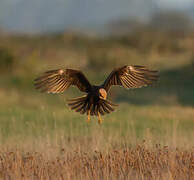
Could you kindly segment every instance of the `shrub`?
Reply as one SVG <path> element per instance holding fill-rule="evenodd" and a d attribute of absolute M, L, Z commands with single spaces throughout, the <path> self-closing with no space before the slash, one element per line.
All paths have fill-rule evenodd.
<path fill-rule="evenodd" d="M 7 49 L 3 48 L 0 47 L 0 72 L 6 72 L 12 70 L 14 62 L 14 57 Z"/>

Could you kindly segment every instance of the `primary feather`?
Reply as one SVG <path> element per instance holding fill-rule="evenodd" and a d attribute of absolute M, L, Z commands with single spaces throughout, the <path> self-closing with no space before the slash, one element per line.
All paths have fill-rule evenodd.
<path fill-rule="evenodd" d="M 59 70 L 54 70 L 48 71 L 44 73 L 39 77 L 36 79 L 35 80 L 35 85 L 36 89 L 40 89 L 42 91 L 40 92 L 55 93 L 59 93 L 63 92 L 72 85 L 77 86 L 81 92 L 89 92 L 91 88 L 91 85 L 87 79 L 81 71 L 71 69 L 67 69 L 63 70 L 64 69 L 57 69 Z"/>
<path fill-rule="evenodd" d="M 128 89 L 131 88 L 141 88 L 139 87 L 150 85 L 157 81 L 158 77 L 158 71 L 155 71 L 147 69 L 145 66 L 140 66 L 134 65 L 136 66 L 124 66 L 120 68 L 113 70 L 104 82 L 102 86 L 106 91 L 110 91 L 109 90 L 112 85 L 118 85 L 123 86 L 123 87 Z"/>

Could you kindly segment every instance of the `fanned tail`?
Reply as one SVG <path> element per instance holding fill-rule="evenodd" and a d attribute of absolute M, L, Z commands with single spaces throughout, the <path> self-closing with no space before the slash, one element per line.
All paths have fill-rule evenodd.
<path fill-rule="evenodd" d="M 72 110 L 76 110 L 74 111 L 79 112 L 82 114 L 83 114 L 87 113 L 88 107 L 88 97 L 85 95 L 77 98 L 76 98 L 68 100 L 68 104 Z"/>
<path fill-rule="evenodd" d="M 100 99 L 96 102 L 95 103 L 91 103 L 91 102 L 87 95 L 84 96 L 68 100 L 68 104 L 72 110 L 76 110 L 74 111 L 79 112 L 82 114 L 86 114 L 88 115 L 95 116 L 104 115 L 110 113 L 114 111 L 116 106 L 119 106 L 107 100 L 101 99 Z"/>
<path fill-rule="evenodd" d="M 117 105 L 109 101 L 104 99 L 100 99 L 99 101 L 93 109 L 94 115 L 98 116 L 98 112 L 99 113 L 102 115 L 104 115 L 110 113 L 114 111 Z"/>

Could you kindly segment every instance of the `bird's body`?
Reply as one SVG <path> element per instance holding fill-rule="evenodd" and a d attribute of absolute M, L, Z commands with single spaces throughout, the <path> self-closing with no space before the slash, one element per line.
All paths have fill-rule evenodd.
<path fill-rule="evenodd" d="M 41 76 L 35 80 L 35 87 L 43 92 L 52 93 L 58 93 L 62 92 L 70 86 L 73 85 L 78 86 L 79 90 L 86 93 L 84 96 L 69 100 L 68 104 L 71 108 L 73 110 L 82 114 L 88 114 L 88 122 L 90 119 L 90 115 L 93 116 L 93 115 L 98 116 L 98 122 L 101 123 L 101 119 L 100 115 L 105 115 L 103 114 L 109 113 L 115 110 L 116 105 L 111 102 L 107 100 L 107 95 L 109 90 L 112 85 L 117 85 L 122 86 L 126 88 L 139 88 L 143 86 L 151 85 L 155 81 L 158 79 L 157 71 L 148 70 L 145 66 L 124 66 L 113 70 L 103 84 L 99 86 L 91 85 L 90 83 L 81 71 L 70 69 L 64 69 L 66 70 L 61 69 L 48 71 Z"/>
<path fill-rule="evenodd" d="M 91 90 L 88 94 L 88 98 L 92 99 L 89 101 L 95 102 L 100 100 L 101 99 L 106 99 L 107 97 L 107 93 L 105 89 L 103 87 L 99 86 L 93 86 L 92 85 Z"/>
<path fill-rule="evenodd" d="M 105 89 L 104 89 L 100 86 L 91 86 L 91 90 L 89 91 L 87 95 L 73 99 L 69 100 L 68 104 L 71 108 L 71 109 L 81 113 L 82 114 L 87 114 L 88 116 L 88 121 L 90 121 L 90 115 L 93 116 L 97 116 L 99 117 L 98 122 L 101 123 L 101 119 L 100 116 L 115 110 L 114 107 L 118 105 L 111 103 L 111 102 L 106 100 L 107 96 L 107 93 Z"/>

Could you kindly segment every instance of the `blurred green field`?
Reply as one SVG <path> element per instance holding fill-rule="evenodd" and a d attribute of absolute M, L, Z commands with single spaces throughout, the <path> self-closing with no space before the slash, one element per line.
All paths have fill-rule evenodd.
<path fill-rule="evenodd" d="M 69 33 L 60 35 L 36 36 L 5 36 L 0 37 L 0 105 L 0 144 L 4 147 L 24 147 L 34 149 L 42 149 L 54 147 L 65 148 L 69 150 L 78 148 L 90 150 L 100 150 L 123 147 L 128 147 L 146 141 L 148 145 L 152 146 L 156 144 L 166 145 L 174 147 L 191 147 L 194 145 L 192 139 L 194 135 L 194 98 L 193 94 L 194 84 L 193 77 L 194 79 L 194 35 L 190 34 L 176 37 L 163 34 L 151 32 L 142 33 L 138 33 L 123 37 L 113 37 L 97 38 L 74 34 Z M 127 90 L 117 87 L 113 87 L 110 93 L 110 99 L 119 105 L 116 111 L 108 115 L 103 117 L 103 123 L 100 127 L 97 122 L 97 118 L 93 117 L 90 124 L 86 123 L 86 116 L 81 115 L 70 110 L 66 104 L 66 99 L 82 95 L 75 87 L 68 90 L 63 94 L 57 95 L 43 94 L 35 90 L 33 86 L 33 80 L 41 73 L 50 69 L 54 69 L 64 67 L 70 67 L 82 70 L 92 83 L 99 84 L 105 79 L 114 67 L 125 65 L 126 64 L 131 65 L 135 64 L 140 65 L 145 65 L 152 69 L 156 69 L 160 71 L 160 79 L 158 83 L 152 87 L 132 90 Z"/>

